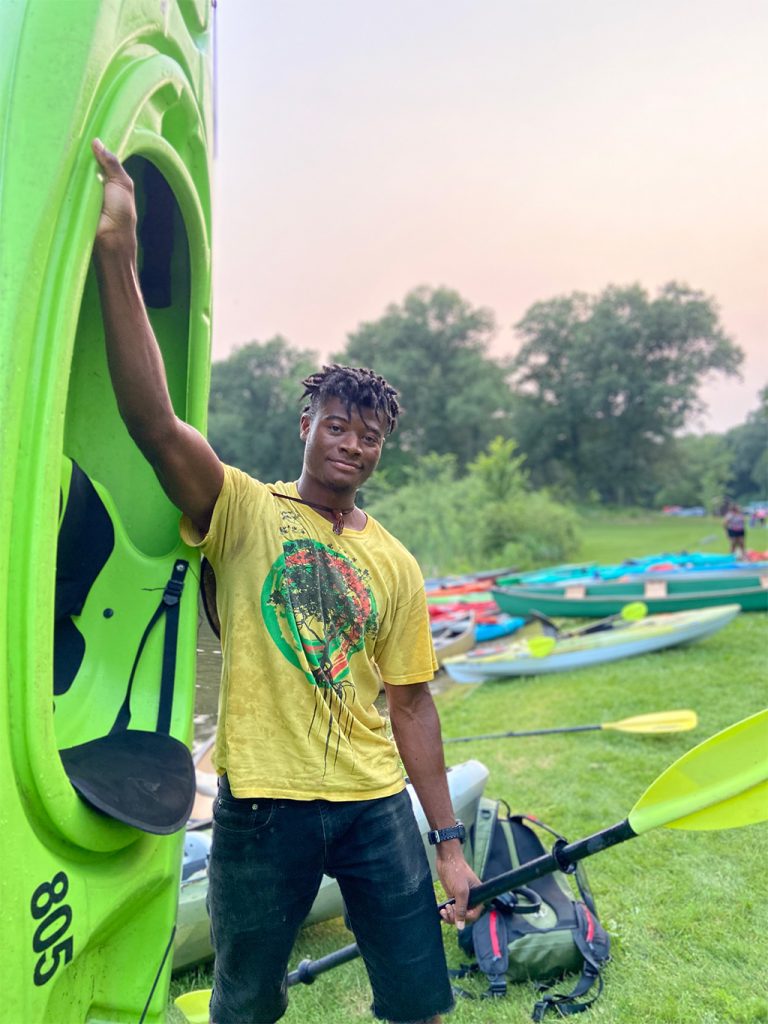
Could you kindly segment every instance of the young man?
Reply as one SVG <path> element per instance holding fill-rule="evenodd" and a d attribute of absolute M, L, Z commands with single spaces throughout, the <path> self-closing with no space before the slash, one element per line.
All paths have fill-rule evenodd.
<path fill-rule="evenodd" d="M 285 972 L 295 937 L 325 873 L 336 875 L 372 983 L 374 1015 L 393 1022 L 436 1022 L 453 1005 L 428 863 L 406 792 L 398 752 L 435 834 L 439 878 L 456 903 L 443 912 L 444 919 L 463 928 L 470 886 L 478 881 L 461 854 L 461 827 L 454 818 L 446 781 L 439 722 L 427 684 L 435 670 L 423 584 L 415 559 L 355 503 L 356 492 L 376 468 L 386 436 L 394 429 L 399 410 L 395 390 L 370 370 L 331 366 L 303 381 L 308 403 L 298 423 L 305 456 L 300 480 L 265 485 L 222 463 L 202 436 L 175 416 L 168 393 L 163 365 L 137 283 L 135 213 L 132 183 L 116 158 L 96 139 L 92 146 L 106 185 L 94 247 L 110 372 L 121 415 L 170 499 L 182 510 L 182 535 L 205 553 L 216 571 L 218 610 L 222 625 L 223 671 L 214 762 L 220 777 L 210 867 L 209 906 L 216 959 L 210 1020 L 216 1024 L 257 1024 L 279 1020 L 286 1008 Z M 384 680 L 396 750 L 373 703 Z"/>

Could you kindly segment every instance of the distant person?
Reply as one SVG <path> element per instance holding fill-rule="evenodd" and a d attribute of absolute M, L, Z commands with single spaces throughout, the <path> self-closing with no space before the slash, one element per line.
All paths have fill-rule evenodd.
<path fill-rule="evenodd" d="M 723 521 L 724 528 L 730 544 L 730 550 L 733 555 L 740 558 L 745 558 L 745 517 L 740 508 L 737 504 L 732 504 L 727 511 Z"/>

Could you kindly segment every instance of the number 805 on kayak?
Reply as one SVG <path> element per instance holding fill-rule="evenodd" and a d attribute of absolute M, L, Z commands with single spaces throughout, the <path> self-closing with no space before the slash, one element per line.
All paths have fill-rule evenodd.
<path fill-rule="evenodd" d="M 43 882 L 34 890 L 30 902 L 31 917 L 39 922 L 34 933 L 32 943 L 34 953 L 39 954 L 34 967 L 33 978 L 35 986 L 42 986 L 50 980 L 62 964 L 66 964 L 73 958 L 73 935 L 65 936 L 72 923 L 72 907 L 63 901 L 68 892 L 69 882 L 67 875 L 61 870 L 49 881 Z"/>

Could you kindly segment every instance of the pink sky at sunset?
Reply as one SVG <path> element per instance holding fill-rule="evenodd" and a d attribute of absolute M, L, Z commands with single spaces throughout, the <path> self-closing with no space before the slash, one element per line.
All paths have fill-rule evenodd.
<path fill-rule="evenodd" d="M 768 234 L 766 110 L 768 105 L 768 6 L 760 0 L 644 0 L 643 4 L 581 0 L 219 0 L 214 232 L 214 358 L 223 358 L 235 346 L 281 334 L 295 347 L 312 349 L 322 358 L 342 347 L 348 333 L 420 284 L 454 287 L 468 302 L 494 310 L 498 326 L 492 354 L 513 353 L 518 345 L 512 328 L 533 302 L 578 290 L 594 293 L 608 285 L 639 282 L 651 292 L 673 278 L 716 298 L 722 323 L 746 354 L 743 383 L 716 381 L 702 392 L 711 412 L 696 428 L 722 430 L 742 422 L 768 379 Z"/>

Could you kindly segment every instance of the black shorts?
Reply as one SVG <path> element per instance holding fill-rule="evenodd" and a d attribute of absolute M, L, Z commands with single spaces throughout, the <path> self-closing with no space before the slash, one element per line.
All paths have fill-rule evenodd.
<path fill-rule="evenodd" d="M 434 889 L 424 846 L 406 791 L 377 800 L 338 802 L 234 798 L 224 777 L 215 802 L 208 899 L 215 960 L 210 1020 L 218 1024 L 270 1024 L 282 1016 L 287 1006 L 286 969 L 296 936 L 315 898 L 324 872 L 338 879 L 349 920 L 366 965 L 373 992 L 373 1014 L 391 1022 L 416 1022 L 450 1010 L 453 1004 Z"/>

